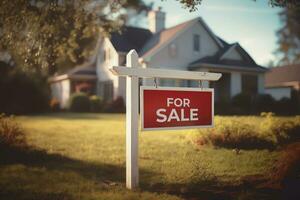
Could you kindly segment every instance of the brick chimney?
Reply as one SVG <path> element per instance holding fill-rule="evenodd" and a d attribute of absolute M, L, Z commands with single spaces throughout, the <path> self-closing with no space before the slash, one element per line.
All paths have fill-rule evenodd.
<path fill-rule="evenodd" d="M 156 10 L 152 10 L 148 12 L 148 15 L 149 29 L 152 33 L 156 33 L 161 31 L 161 30 L 165 29 L 165 13 L 161 11 L 161 7 L 157 7 L 159 8 Z"/>

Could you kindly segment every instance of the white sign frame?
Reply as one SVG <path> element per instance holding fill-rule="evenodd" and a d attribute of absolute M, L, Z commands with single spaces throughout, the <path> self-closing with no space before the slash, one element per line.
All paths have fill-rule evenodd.
<path fill-rule="evenodd" d="M 138 103 L 139 82 L 139 78 L 159 78 L 182 79 L 188 80 L 207 81 L 216 81 L 220 79 L 222 75 L 221 73 L 216 73 L 193 71 L 171 70 L 167 69 L 147 68 L 141 68 L 138 55 L 136 51 L 133 49 L 129 51 L 126 57 L 126 66 L 114 66 L 109 69 L 114 75 L 126 77 L 126 187 L 129 189 L 136 189 L 139 185 L 139 179 L 138 156 L 138 123 L 139 115 L 138 110 L 139 106 Z M 207 90 L 199 88 L 203 91 Z"/>
<path fill-rule="evenodd" d="M 206 128 L 210 128 L 214 127 L 214 89 L 212 88 L 198 88 L 178 87 L 162 87 L 144 86 L 140 86 L 140 117 L 141 123 L 140 130 L 143 131 L 150 131 L 169 130 L 176 130 L 189 129 Z M 153 90 L 180 91 L 187 91 L 206 92 L 211 92 L 212 97 L 211 112 L 211 122 L 213 122 L 209 125 L 203 125 L 187 126 L 167 127 L 147 128 L 144 127 L 144 90 Z"/>

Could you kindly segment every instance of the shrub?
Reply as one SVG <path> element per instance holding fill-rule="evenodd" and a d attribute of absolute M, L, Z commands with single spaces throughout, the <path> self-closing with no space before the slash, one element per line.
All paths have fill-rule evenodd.
<path fill-rule="evenodd" d="M 240 121 L 232 121 L 232 123 L 228 124 L 226 124 L 219 129 L 216 133 L 212 132 L 208 137 L 212 144 L 215 146 L 230 148 L 247 149 L 262 149 L 267 148 L 269 149 L 273 147 L 273 142 L 262 136 L 258 134 L 256 134 L 256 127 L 250 124 L 244 123 L 242 125 Z"/>
<path fill-rule="evenodd" d="M 300 140 L 300 116 L 292 119 L 275 117 L 273 113 L 262 113 L 262 117 L 258 119 L 255 117 L 229 117 L 215 120 L 215 127 L 212 129 L 204 129 L 200 130 L 194 141 L 198 145 L 211 144 L 217 147 L 233 148 L 244 149 L 273 149 L 279 147 L 281 147 L 286 144 Z"/>
<path fill-rule="evenodd" d="M 105 108 L 105 112 L 116 113 L 124 113 L 126 111 L 125 104 L 123 98 L 119 96 L 120 97 L 118 97 L 114 100 L 108 103 Z"/>
<path fill-rule="evenodd" d="M 0 117 L 0 147 L 15 146 L 24 146 L 26 143 L 25 137 L 25 133 L 24 131 L 17 122 L 16 123 L 13 117 L 7 117 L 3 114 L 1 114 Z"/>
<path fill-rule="evenodd" d="M 253 103 L 253 98 L 252 96 L 245 93 L 240 93 L 233 97 L 231 101 L 232 105 L 232 110 L 233 114 L 250 114 L 252 110 L 253 111 L 252 107 Z"/>
<path fill-rule="evenodd" d="M 300 139 L 300 118 L 296 116 L 293 120 L 289 120 L 285 118 L 276 118 L 273 113 L 261 113 L 264 118 L 264 119 L 260 124 L 260 132 L 265 135 L 272 139 L 277 145 L 283 145 Z"/>
<path fill-rule="evenodd" d="M 72 94 L 69 100 L 68 107 L 68 109 L 72 112 L 89 112 L 90 110 L 90 101 L 88 96 L 84 93 L 75 93 L 73 94 Z"/>
<path fill-rule="evenodd" d="M 267 94 L 257 94 L 256 96 L 243 93 L 238 94 L 231 99 L 230 104 L 226 103 L 226 101 L 221 101 L 216 103 L 216 113 L 221 114 L 230 114 L 241 115 L 258 114 L 262 112 L 273 112 L 280 115 L 294 115 L 298 113 L 298 106 L 299 102 L 297 94 L 294 92 L 291 99 L 287 98 L 284 98 L 278 101 L 275 100 L 271 95 Z"/>
<path fill-rule="evenodd" d="M 219 100 L 219 101 L 215 103 L 215 113 L 219 115 L 226 115 L 231 114 L 231 112 L 232 110 L 230 101 L 223 99 Z"/>
<path fill-rule="evenodd" d="M 90 108 L 91 112 L 98 112 L 102 111 L 103 105 L 103 101 L 101 97 L 94 95 L 90 97 Z"/>
<path fill-rule="evenodd" d="M 256 113 L 267 112 L 269 112 L 274 111 L 275 101 L 275 100 L 271 95 L 267 94 L 260 94 L 256 96 L 254 100 L 254 105 Z"/>
<path fill-rule="evenodd" d="M 283 98 L 281 99 L 275 103 L 275 106 L 274 111 L 277 113 L 275 114 L 284 115 L 291 115 L 296 114 L 297 110 L 297 106 L 293 100 L 288 98 Z"/>
<path fill-rule="evenodd" d="M 0 62 L 0 69 L 1 67 L 0 76 L 0 92 L 1 96 L 0 101 L 0 113 L 13 114 L 22 114 L 37 113 L 47 111 L 49 107 L 49 103 L 50 91 L 47 82 L 47 78 L 39 74 L 27 74 L 19 70 L 14 67 L 6 65 Z"/>

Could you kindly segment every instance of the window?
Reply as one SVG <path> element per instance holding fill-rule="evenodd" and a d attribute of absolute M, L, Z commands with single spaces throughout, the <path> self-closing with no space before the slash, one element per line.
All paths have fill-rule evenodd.
<path fill-rule="evenodd" d="M 198 34 L 194 34 L 193 37 L 193 43 L 194 51 L 199 52 L 200 50 L 200 36 Z"/>
<path fill-rule="evenodd" d="M 173 43 L 169 45 L 169 53 L 170 57 L 176 57 L 177 55 L 177 49 L 175 44 Z"/>
<path fill-rule="evenodd" d="M 167 79 L 161 78 L 163 79 L 159 79 L 159 86 L 165 86 L 174 87 L 175 81 L 176 80 L 171 79 Z"/>

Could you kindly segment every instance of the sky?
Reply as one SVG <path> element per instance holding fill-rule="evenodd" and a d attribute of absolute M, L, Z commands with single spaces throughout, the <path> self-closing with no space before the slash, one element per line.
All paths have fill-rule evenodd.
<path fill-rule="evenodd" d="M 254 59 L 258 64 L 266 66 L 271 60 L 276 61 L 274 53 L 277 47 L 277 42 L 276 31 L 281 27 L 281 23 L 278 14 L 282 8 L 275 8 L 268 5 L 268 0 L 203 0 L 202 4 L 199 6 L 197 11 L 191 12 L 187 9 L 184 9 L 181 4 L 174 0 L 143 0 L 147 3 L 154 2 L 154 9 L 156 9 L 160 6 L 165 13 L 166 11 L 166 26 L 167 28 L 197 17 L 201 16 L 214 33 L 226 41 L 230 43 L 238 42 Z M 147 21 L 145 18 L 139 25 L 146 28 L 147 26 Z"/>

